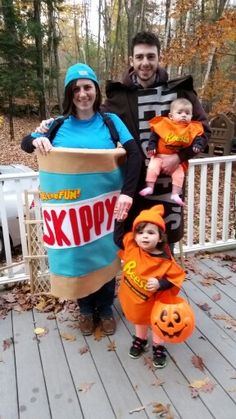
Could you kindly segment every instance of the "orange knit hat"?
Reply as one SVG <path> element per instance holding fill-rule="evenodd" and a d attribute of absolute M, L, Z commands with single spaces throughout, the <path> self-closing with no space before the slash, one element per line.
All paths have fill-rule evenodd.
<path fill-rule="evenodd" d="M 156 205 L 150 208 L 151 209 L 141 211 L 139 215 L 136 217 L 133 223 L 133 232 L 134 232 L 137 225 L 143 222 L 147 222 L 150 223 L 155 224 L 159 227 L 165 232 L 165 222 L 163 218 L 162 217 L 164 214 L 164 206 L 162 205 Z"/>

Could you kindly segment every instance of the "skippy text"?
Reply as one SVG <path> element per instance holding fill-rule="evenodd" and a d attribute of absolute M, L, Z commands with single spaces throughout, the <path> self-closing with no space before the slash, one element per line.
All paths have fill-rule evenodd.
<path fill-rule="evenodd" d="M 119 192 L 117 191 L 113 191 L 90 199 L 70 203 L 57 203 L 55 204 L 42 202 L 42 209 L 44 228 L 44 234 L 43 238 L 46 246 L 52 248 L 67 248 L 85 245 L 113 232 L 114 224 L 114 210 Z"/>

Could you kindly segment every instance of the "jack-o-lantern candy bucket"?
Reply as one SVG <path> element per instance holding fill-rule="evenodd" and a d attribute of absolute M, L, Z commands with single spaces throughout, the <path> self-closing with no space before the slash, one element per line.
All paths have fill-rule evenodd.
<path fill-rule="evenodd" d="M 171 296 L 167 295 L 162 297 L 159 301 L 156 301 L 153 307 L 151 315 L 151 323 L 154 333 L 158 335 L 164 342 L 171 343 L 179 343 L 185 341 L 192 333 L 194 329 L 195 325 L 195 316 L 193 311 L 191 307 L 186 300 L 178 296 Z"/>

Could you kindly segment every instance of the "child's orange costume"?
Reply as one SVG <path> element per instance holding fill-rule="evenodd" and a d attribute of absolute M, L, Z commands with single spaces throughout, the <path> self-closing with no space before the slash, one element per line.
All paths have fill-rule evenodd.
<path fill-rule="evenodd" d="M 180 149 L 188 147 L 192 144 L 195 138 L 201 136 L 204 132 L 203 127 L 201 122 L 197 121 L 191 121 L 190 123 L 178 122 L 173 121 L 167 117 L 156 116 L 149 121 L 150 129 L 155 132 L 159 137 L 157 149 L 157 154 L 170 154 L 177 153 Z M 188 166 L 188 162 L 181 163 L 181 164 L 186 172 Z"/>
<path fill-rule="evenodd" d="M 119 257 L 124 261 L 121 283 L 119 289 L 119 298 L 121 306 L 126 318 L 131 322 L 135 324 L 146 325 L 150 324 L 150 317 L 153 306 L 156 300 L 164 293 L 170 293 L 174 295 L 178 294 L 182 283 L 185 277 L 184 271 L 175 261 L 172 256 L 164 252 L 159 255 L 151 255 L 139 248 L 134 239 L 134 232 L 136 225 L 142 222 L 149 222 L 157 225 L 165 231 L 165 225 L 162 217 L 164 210 L 163 205 L 157 205 L 148 210 L 142 211 L 134 221 L 133 226 L 133 231 L 126 234 L 123 241 L 125 249 L 118 252 Z M 160 291 L 154 293 L 147 290 L 146 287 L 147 282 L 150 277 L 154 277 L 161 280 L 165 278 L 174 285 L 171 289 Z"/>

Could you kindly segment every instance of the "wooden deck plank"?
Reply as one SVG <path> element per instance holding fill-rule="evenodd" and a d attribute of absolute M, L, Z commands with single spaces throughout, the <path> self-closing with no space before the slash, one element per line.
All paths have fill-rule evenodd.
<path fill-rule="evenodd" d="M 234 328 L 227 328 L 226 320 L 224 320 L 224 317 L 227 316 L 234 318 L 234 313 L 236 313 L 235 302 L 226 296 L 221 293 L 221 299 L 216 302 L 212 301 L 212 296 L 216 295 L 217 291 L 215 287 L 211 287 L 211 289 L 202 286 L 198 283 L 193 283 L 191 281 L 185 284 L 185 291 L 187 291 L 187 295 L 191 295 L 191 299 L 194 300 L 197 305 L 202 305 L 206 304 L 208 308 L 207 313 L 208 316 L 211 316 L 212 320 L 221 328 L 224 336 L 228 335 L 234 340 L 236 340 L 236 334 Z M 223 316 L 222 319 L 215 319 L 214 316 Z"/>
<path fill-rule="evenodd" d="M 201 259 L 201 263 L 207 268 L 212 270 L 213 271 L 217 274 L 219 274 L 226 278 L 228 282 L 235 286 L 236 286 L 236 273 L 230 270 L 227 266 L 227 261 L 222 261 L 216 257 L 215 259 L 213 255 L 213 257 L 209 257 L 204 259 Z M 235 257 L 236 255 L 236 250 L 232 252 L 231 253 L 231 255 Z M 227 254 L 230 253 L 230 252 L 227 252 Z"/>
<path fill-rule="evenodd" d="M 228 314 L 227 309 L 227 305 L 225 311 L 222 305 L 219 305 L 219 301 L 215 302 L 204 292 L 199 288 L 197 283 L 196 285 L 190 281 L 185 284 L 185 291 L 187 291 L 188 298 L 192 301 L 194 301 L 195 309 L 200 309 L 209 318 L 205 320 L 208 322 L 210 317 L 213 324 L 220 329 L 219 332 L 220 336 L 224 339 L 228 336 L 235 341 L 236 336 L 235 331 L 233 327 L 228 328 L 225 318 L 231 318 Z M 205 303 L 207 310 L 200 308 L 203 304 L 203 308 Z M 215 318 L 215 316 L 222 316 L 222 319 L 218 318 Z M 216 293 L 213 289 L 212 296 Z"/>
<path fill-rule="evenodd" d="M 4 341 L 13 339 L 12 322 L 12 313 L 9 313 L 5 319 L 0 321 L 0 340 L 1 344 L 0 349 L 0 419 L 14 419 L 18 418 L 18 399 L 16 378 L 15 371 L 14 347 L 15 343 L 14 343 L 4 350 Z"/>
<path fill-rule="evenodd" d="M 195 313 L 197 326 L 200 327 L 200 330 L 203 336 L 209 340 L 214 347 L 218 349 L 222 353 L 223 353 L 226 359 L 230 360 L 231 365 L 236 369 L 236 359 L 235 342 L 229 337 L 226 339 L 222 338 L 223 331 L 220 326 L 219 322 L 215 321 L 208 316 L 206 312 L 200 309 L 197 305 L 199 301 L 198 297 L 194 295 L 192 300 L 192 294 L 191 297 L 191 304 L 193 307 Z M 227 336 L 226 332 L 224 336 Z"/>
<path fill-rule="evenodd" d="M 63 345 L 64 349 L 72 376 L 79 393 L 79 397 L 84 416 L 87 419 L 94 419 L 94 412 L 96 412 L 96 417 L 104 419 L 111 419 L 116 417 L 113 411 L 108 397 L 102 384 L 95 364 L 90 352 L 89 348 L 85 339 L 81 334 L 79 329 L 72 329 L 68 327 L 73 323 L 68 322 L 62 323 L 58 322 L 58 327 L 61 333 L 71 334 L 76 336 L 76 341 L 69 341 L 63 340 Z M 80 388 L 86 388 L 87 384 L 92 386 L 86 391 L 79 391 Z M 87 348 L 89 350 L 81 355 L 79 349 Z M 105 352 L 104 356 L 106 356 Z"/>
<path fill-rule="evenodd" d="M 116 352 L 106 350 L 110 339 L 106 338 L 96 342 L 92 336 L 86 338 L 87 344 L 89 345 L 92 356 L 96 365 L 104 387 L 111 403 L 117 419 L 126 419 L 130 416 L 128 412 L 140 406 L 141 402 L 137 394 L 136 390 L 133 386 L 125 370 L 117 357 Z M 140 411 L 138 417 L 142 419 L 147 418 L 146 411 Z"/>
<path fill-rule="evenodd" d="M 170 357 L 168 357 L 168 364 L 164 369 L 156 370 L 154 376 L 165 383 L 161 386 L 165 394 L 161 394 L 157 392 L 157 388 L 149 388 L 150 395 L 153 396 L 154 401 L 165 404 L 169 403 L 172 407 L 172 411 L 175 412 L 175 418 L 179 417 L 183 419 L 199 419 L 200 417 L 208 419 L 213 417 L 200 399 L 194 399 L 192 398 L 188 387 L 189 383 L 178 367 L 177 363 Z M 140 376 L 139 381 L 147 376 L 147 372 L 143 365 L 141 365 L 137 371 Z M 132 334 L 134 328 L 124 318 L 124 322 Z M 126 352 L 128 355 L 128 349 L 130 346 L 131 338 L 126 347 Z M 166 345 L 169 352 L 171 354 L 171 345 Z M 118 304 L 116 304 L 116 308 L 120 313 L 120 308 Z M 133 366 L 138 360 L 131 360 Z M 152 356 L 151 350 L 147 355 Z M 149 415 L 151 419 L 153 416 Z"/>
<path fill-rule="evenodd" d="M 197 328 L 194 333 L 188 340 L 188 345 L 194 353 L 202 358 L 205 366 L 204 370 L 206 375 L 208 375 L 208 370 L 212 376 L 225 391 L 232 400 L 236 403 L 236 388 L 233 377 L 235 377 L 236 371 L 224 356 L 224 354 L 222 354 L 215 348 L 211 344 L 208 339 L 203 339 L 200 331 Z M 196 377 L 196 370 L 195 375 Z"/>
<path fill-rule="evenodd" d="M 232 280 L 233 276 L 235 279 L 235 274 L 227 269 L 228 273 L 226 273 L 226 270 L 221 268 L 217 263 L 217 261 L 212 261 L 212 263 L 205 264 L 201 261 L 199 261 L 198 265 L 203 273 L 206 273 L 211 272 L 217 276 L 222 276 L 222 278 L 228 278 L 226 279 L 225 280 L 225 284 L 223 284 L 219 281 L 215 281 L 215 287 L 221 292 L 223 292 L 235 301 L 236 301 L 236 287 L 234 283 Z"/>
<path fill-rule="evenodd" d="M 13 310 L 13 324 L 15 347 L 16 371 L 17 376 L 18 392 L 20 418 L 28 419 L 32 419 L 37 411 L 37 419 L 50 419 L 51 417 L 43 375 L 41 367 L 39 352 L 38 343 L 35 337 L 32 311 L 22 313 L 14 312 Z M 24 321 L 22 318 L 23 315 Z"/>
<path fill-rule="evenodd" d="M 35 323 L 36 327 L 40 327 L 47 328 L 49 331 L 46 336 L 41 337 L 39 347 L 45 381 L 48 394 L 50 408 L 53 419 L 65 419 L 65 412 L 68 419 L 74 418 L 79 419 L 83 418 L 83 416 L 76 389 L 70 373 L 62 344 L 60 335 L 55 320 L 47 320 L 45 314 L 34 311 Z"/>
<path fill-rule="evenodd" d="M 213 392 L 199 392 L 199 397 L 211 413 L 213 417 L 217 417 L 221 418 L 225 417 L 228 419 L 235 419 L 236 405 L 232 400 L 219 385 L 216 385 Z M 174 357 L 176 361 L 178 366 L 188 379 L 190 383 L 196 380 L 204 380 L 206 377 L 209 378 L 212 383 L 217 384 L 211 374 L 209 370 L 206 375 L 200 371 L 196 371 L 196 369 L 191 362 L 191 357 L 194 353 L 185 345 L 181 345 L 181 349 L 178 345 L 174 345 L 171 349 L 171 353 Z"/>
<path fill-rule="evenodd" d="M 116 299 L 114 312 L 117 320 L 117 333 L 113 336 L 104 338 L 99 342 L 94 340 L 94 336 L 84 338 L 78 329 L 69 328 L 70 322 L 59 322 L 59 314 L 56 321 L 47 319 L 48 313 L 26 312 L 9 314 L 5 320 L 0 320 L 0 342 L 13 336 L 15 343 L 4 351 L 0 347 L 0 419 L 94 419 L 98 417 L 104 419 L 118 419 L 143 418 L 154 419 L 153 403 L 170 404 L 175 419 L 223 419 L 236 419 L 236 334 L 235 327 L 228 328 L 226 320 L 213 319 L 214 315 L 227 315 L 235 319 L 236 307 L 236 275 L 217 260 L 208 257 L 197 262 L 201 273 L 189 273 L 190 280 L 185 281 L 183 296 L 189 300 L 195 311 L 197 327 L 194 333 L 185 343 L 177 345 L 167 345 L 169 356 L 168 364 L 165 369 L 152 371 L 144 361 L 144 356 L 136 360 L 131 359 L 128 354 L 132 338 L 133 326 L 127 322 L 121 312 L 119 304 Z M 191 398 L 189 383 L 207 378 L 216 385 L 212 392 L 206 393 L 199 391 L 198 398 Z M 202 279 L 201 274 L 214 273 L 227 278 L 225 285 L 217 283 L 207 288 L 198 282 Z M 192 364 L 192 355 L 199 355 L 203 360 L 205 368 L 202 372 Z M 45 336 L 34 339 L 34 326 L 49 328 Z M 75 341 L 66 341 L 59 336 L 62 331 L 77 336 Z M 78 350 L 88 344 L 89 351 L 82 355 Z M 132 415 L 128 412 L 143 405 L 144 409 Z M 114 341 L 116 347 L 115 351 L 108 351 L 108 344 Z M 210 307 L 209 313 L 198 306 L 205 303 Z M 152 359 L 151 347 L 145 355 L 146 359 Z M 212 301 L 218 292 L 221 296 L 220 300 Z M 162 385 L 157 385 L 159 380 L 164 381 Z M 94 384 L 89 388 L 90 382 Z"/>
<path fill-rule="evenodd" d="M 116 344 L 116 353 L 126 372 L 140 400 L 141 406 L 144 406 L 149 418 L 153 417 L 153 403 L 159 402 L 165 405 L 171 404 L 171 401 L 164 390 L 162 385 L 157 386 L 158 378 L 150 368 L 145 363 L 145 359 L 150 355 L 150 351 L 145 353 L 145 355 L 138 359 L 131 359 L 128 354 L 132 340 L 132 336 L 124 318 L 120 311 L 120 308 L 118 302 L 116 302 L 114 313 L 118 325 L 116 334 L 114 337 Z M 175 418 L 179 418 L 178 412 L 174 409 L 172 409 L 175 414 Z"/>

